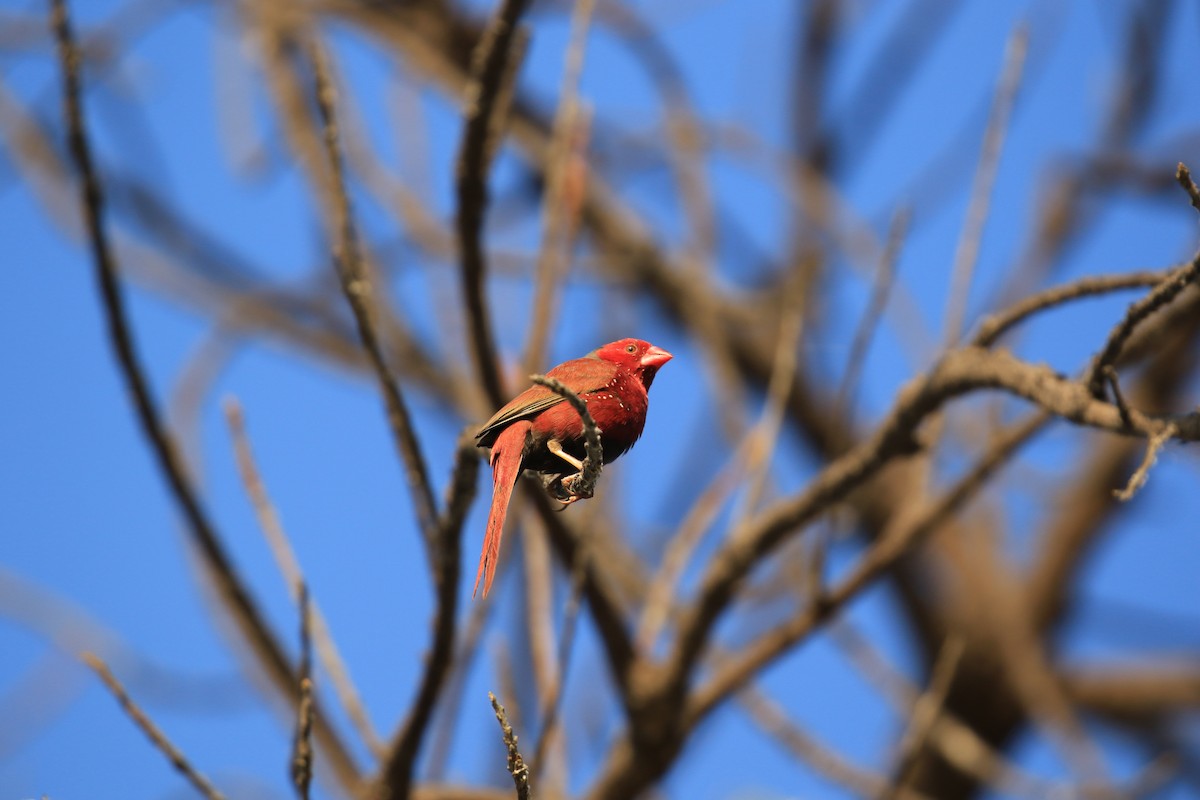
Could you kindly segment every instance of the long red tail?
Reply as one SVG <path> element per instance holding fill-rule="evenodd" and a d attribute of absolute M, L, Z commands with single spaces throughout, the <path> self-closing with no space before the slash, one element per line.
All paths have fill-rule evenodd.
<path fill-rule="evenodd" d="M 481 578 L 483 579 L 483 597 L 487 596 L 494 578 L 507 511 L 515 484 L 521 472 L 521 463 L 526 436 L 531 426 L 529 421 L 524 420 L 513 423 L 499 435 L 492 447 L 491 463 L 493 470 L 493 498 L 482 551 L 473 591 L 473 597 L 478 591 Z"/>

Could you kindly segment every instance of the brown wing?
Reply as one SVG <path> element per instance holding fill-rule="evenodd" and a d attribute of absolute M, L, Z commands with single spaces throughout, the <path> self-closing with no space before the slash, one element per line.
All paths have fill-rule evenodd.
<path fill-rule="evenodd" d="M 501 431 L 515 420 L 532 418 L 549 408 L 564 401 L 561 396 L 547 388 L 539 385 L 534 385 L 525 390 L 495 413 L 475 436 L 477 445 L 483 447 L 491 446 Z M 580 395 L 603 388 L 614 376 L 617 368 L 613 363 L 592 357 L 587 357 L 564 362 L 547 373 L 549 377 L 557 378 Z"/>

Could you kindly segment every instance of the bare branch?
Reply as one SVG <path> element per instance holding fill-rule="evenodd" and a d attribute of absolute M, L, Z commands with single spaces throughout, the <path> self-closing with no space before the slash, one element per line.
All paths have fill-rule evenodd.
<path fill-rule="evenodd" d="M 1068 284 L 1047 289 L 1027 297 L 1006 310 L 987 317 L 981 322 L 971 344 L 982 347 L 989 347 L 1013 327 L 1037 313 L 1080 299 L 1123 290 L 1158 286 L 1172 271 L 1142 271 L 1122 275 L 1100 276 L 1089 276 Z"/>
<path fill-rule="evenodd" d="M 439 523 L 440 533 L 436 548 L 437 559 L 434 576 L 437 604 L 433 626 L 433 638 L 413 704 L 380 773 L 379 790 L 382 797 L 405 798 L 409 795 L 416 761 L 430 724 L 437 701 L 449 675 L 453 657 L 456 632 L 462 532 L 464 521 L 475 491 L 479 460 L 473 439 L 473 428 L 467 428 L 460 436 L 454 470 L 448 489 L 446 512 Z"/>
<path fill-rule="evenodd" d="M 1124 488 L 1119 490 L 1114 490 L 1114 496 L 1123 502 L 1129 502 L 1145 483 L 1149 477 L 1149 473 L 1163 447 L 1175 434 L 1175 426 L 1171 423 L 1167 423 L 1157 432 L 1151 435 L 1148 440 L 1143 460 Z"/>
<path fill-rule="evenodd" d="M 1143 298 L 1130 305 L 1124 317 L 1110 333 L 1104 346 L 1090 364 L 1085 382 L 1094 397 L 1101 397 L 1103 393 L 1104 367 L 1115 364 L 1125 344 L 1140 324 L 1173 300 L 1185 289 L 1200 279 L 1200 253 L 1190 263 L 1172 272 Z"/>
<path fill-rule="evenodd" d="M 383 755 L 384 748 L 322 612 L 309 591 L 297 557 L 267 491 L 257 467 L 246 430 L 243 412 L 236 398 L 228 397 L 224 404 L 226 420 L 234 446 L 239 473 L 244 487 L 253 505 L 261 529 L 271 550 L 276 564 L 288 585 L 293 601 L 307 615 L 316 652 L 340 702 L 363 741 L 376 756 Z"/>
<path fill-rule="evenodd" d="M 968 347 L 948 353 L 928 375 L 909 384 L 898 396 L 897 403 L 873 435 L 825 468 L 802 493 L 776 505 L 733 534 L 711 563 L 701 587 L 700 594 L 683 623 L 670 668 L 674 681 L 686 681 L 717 619 L 733 598 L 735 590 L 750 569 L 792 534 L 878 472 L 887 463 L 913 452 L 918 425 L 950 399 L 978 389 L 999 389 L 1037 404 L 1045 411 L 1080 425 L 1145 436 L 1158 432 L 1160 424 L 1175 422 L 1180 440 L 1189 441 L 1200 435 L 1200 413 L 1167 418 L 1132 412 L 1133 429 L 1128 429 L 1115 407 L 1092 398 L 1084 386 L 1062 378 L 1045 367 L 1027 364 L 1004 352 Z"/>
<path fill-rule="evenodd" d="M 1111 365 L 1106 365 L 1103 371 L 1105 377 L 1111 390 L 1113 398 L 1121 417 L 1122 422 L 1128 427 L 1132 424 L 1129 408 L 1126 402 L 1120 387 L 1118 374 L 1115 368 Z"/>
<path fill-rule="evenodd" d="M 75 169 L 80 178 L 80 198 L 111 340 L 124 379 L 132 396 L 139 422 L 176 501 L 188 523 L 188 529 L 217 588 L 220 597 L 276 689 L 294 705 L 299 695 L 287 658 L 237 574 L 191 484 L 177 448 L 165 428 L 140 363 L 131 332 L 118 277 L 118 268 L 104 227 L 105 199 L 92 156 L 80 94 L 80 57 L 72 32 L 65 0 L 53 0 L 53 32 L 57 42 L 69 143 Z M 329 752 L 334 771 L 344 788 L 352 793 L 358 785 L 358 770 L 347 750 L 329 727 L 322 724 L 317 730 L 322 746 Z"/>
<path fill-rule="evenodd" d="M 570 33 L 560 85 L 559 100 L 553 123 L 542 213 L 543 239 L 537 260 L 532 314 L 524 362 L 527 370 L 535 370 L 544 362 L 555 303 L 553 288 L 566 271 L 587 178 L 587 161 L 582 151 L 589 136 L 590 114 L 579 100 L 579 83 L 583 68 L 588 35 L 596 0 L 579 0 L 572 9 Z"/>
<path fill-rule="evenodd" d="M 1013 32 L 1007 43 L 1001 76 L 994 97 L 973 185 L 970 203 L 955 256 L 945 316 L 944 338 L 948 346 L 959 340 L 965 320 L 973 275 L 977 261 L 985 224 L 989 214 L 992 189 L 994 185 L 1009 120 L 1020 84 L 1028 42 L 1028 29 L 1023 24 Z"/>
<path fill-rule="evenodd" d="M 291 760 L 291 775 L 299 800 L 309 800 L 314 758 L 311 739 L 314 713 L 313 700 L 311 614 L 307 588 L 302 583 L 299 590 L 300 632 L 300 657 L 298 671 L 298 681 L 300 696 Z"/>
<path fill-rule="evenodd" d="M 529 778 L 529 769 L 525 764 L 518 747 L 518 738 L 509 724 L 504 709 L 493 693 L 489 692 L 489 698 L 502 731 L 503 737 L 507 752 L 507 768 L 513 779 L 518 800 L 528 800 L 532 796 Z"/>
<path fill-rule="evenodd" d="M 706 686 L 696 691 L 689 705 L 689 714 L 701 719 L 747 680 L 834 616 L 838 610 L 870 585 L 916 543 L 936 529 L 964 505 L 998 468 L 1004 464 L 1016 450 L 1042 429 L 1050 417 L 1044 413 L 1039 413 L 1014 426 L 996 441 L 984 457 L 939 499 L 884 533 L 847 577 L 824 593 L 801 613 L 740 650 L 738 655 L 726 666 L 716 672 Z"/>
<path fill-rule="evenodd" d="M 869 301 L 854 335 L 842 380 L 837 393 L 835 406 L 845 407 L 857 388 L 872 338 L 883 316 L 893 285 L 901 248 L 908 231 L 911 218 L 911 208 L 903 205 L 893 216 L 885 248 L 879 262 Z"/>
<path fill-rule="evenodd" d="M 169 741 L 165 735 L 129 696 L 123 687 L 100 658 L 90 653 L 84 653 L 81 657 L 96 673 L 104 683 L 126 713 L 151 741 L 153 745 L 165 755 L 177 771 L 187 779 L 197 791 L 210 800 L 224 800 L 224 795 L 216 789 L 210 781 L 193 767 L 183 753 Z"/>
<path fill-rule="evenodd" d="M 909 724 L 901 739 L 895 780 L 881 796 L 890 800 L 897 798 L 906 788 L 919 754 L 925 746 L 943 710 L 947 695 L 965 649 L 965 641 L 955 635 L 944 643 L 935 663 L 928 689 L 914 704 Z"/>
<path fill-rule="evenodd" d="M 1193 207 L 1200 212 L 1200 189 L 1192 178 L 1190 171 L 1186 165 L 1180 161 L 1177 166 L 1176 175 L 1176 180 L 1187 194 Z"/>
<path fill-rule="evenodd" d="M 332 177 L 337 236 L 333 256 L 341 287 L 354 315 L 358 336 L 372 366 L 380 390 L 384 397 L 393 438 L 402 460 L 428 557 L 431 563 L 437 560 L 438 517 L 436 505 L 417 434 L 399 384 L 390 372 L 372 318 L 373 287 L 363 269 L 360 245 L 346 184 L 338 123 L 335 111 L 335 96 L 323 50 L 315 38 L 309 41 L 309 57 L 312 65 L 316 100 L 321 122 L 325 154 Z"/>
<path fill-rule="evenodd" d="M 462 282 L 473 355 L 487 398 L 494 407 L 501 405 L 506 397 L 497 362 L 496 350 L 491 331 L 490 315 L 484 294 L 486 259 L 481 240 L 484 216 L 488 202 L 487 175 L 495 145 L 496 111 L 506 78 L 514 73 L 520 52 L 513 49 L 518 24 L 528 4 L 528 0 L 501 0 L 473 53 L 466 100 L 466 125 L 460 149 L 457 170 L 457 222 L 461 251 Z"/>
<path fill-rule="evenodd" d="M 570 660 L 574 645 L 586 566 L 589 562 L 587 541 L 581 541 L 579 554 L 572 568 L 569 598 L 564 612 L 556 664 L 556 675 L 541 722 L 540 729 L 534 752 L 531 780 L 535 781 L 544 770 L 549 748 L 557 729 Z"/>

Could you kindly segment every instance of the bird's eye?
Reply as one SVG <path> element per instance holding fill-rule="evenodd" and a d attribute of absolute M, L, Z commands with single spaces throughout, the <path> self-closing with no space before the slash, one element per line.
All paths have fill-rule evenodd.
<path fill-rule="evenodd" d="M 631 344 L 625 348 L 628 353 L 635 353 L 637 349 L 635 345 Z"/>

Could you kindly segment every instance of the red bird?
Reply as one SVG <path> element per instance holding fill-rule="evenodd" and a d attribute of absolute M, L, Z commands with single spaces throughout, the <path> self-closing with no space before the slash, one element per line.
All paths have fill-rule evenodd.
<path fill-rule="evenodd" d="M 530 469 L 552 479 L 580 471 L 585 453 L 582 419 L 558 393 L 535 384 L 500 409 L 476 434 L 477 446 L 490 447 L 494 487 L 492 504 L 473 593 L 477 592 L 482 577 L 485 598 L 493 582 L 507 510 L 515 483 L 523 470 Z M 671 354 L 642 340 L 629 338 L 607 344 L 581 358 L 568 361 L 545 373 L 574 391 L 586 404 L 600 432 L 605 465 L 631 448 L 643 431 L 648 407 L 648 390 L 659 368 L 672 358 Z"/>

